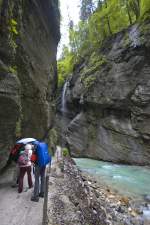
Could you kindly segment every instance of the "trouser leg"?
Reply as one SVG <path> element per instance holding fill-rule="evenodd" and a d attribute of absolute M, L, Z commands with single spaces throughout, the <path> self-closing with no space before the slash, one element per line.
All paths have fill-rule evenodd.
<path fill-rule="evenodd" d="M 28 166 L 27 169 L 28 183 L 30 189 L 32 186 L 33 186 L 31 172 L 31 166 Z"/>
<path fill-rule="evenodd" d="M 39 195 L 39 182 L 40 170 L 39 166 L 36 165 L 35 168 L 35 177 L 34 190 L 34 197 L 38 197 Z"/>
<path fill-rule="evenodd" d="M 16 165 L 16 172 L 17 170 L 16 177 L 16 184 L 20 183 L 19 182 L 19 179 L 20 169 L 18 165 Z"/>
<path fill-rule="evenodd" d="M 23 179 L 26 172 L 26 168 L 25 167 L 21 167 L 20 169 L 19 180 L 18 192 L 21 193 L 23 189 Z"/>
<path fill-rule="evenodd" d="M 41 193 L 43 194 L 44 193 L 45 183 L 45 167 L 42 167 L 40 170 L 41 181 L 40 192 Z"/>

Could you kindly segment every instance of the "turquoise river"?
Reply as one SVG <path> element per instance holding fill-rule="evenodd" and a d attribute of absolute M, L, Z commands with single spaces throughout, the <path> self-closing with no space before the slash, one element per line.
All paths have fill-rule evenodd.
<path fill-rule="evenodd" d="M 80 169 L 89 173 L 93 175 L 102 183 L 106 185 L 112 189 L 116 190 L 121 194 L 132 197 L 141 198 L 145 196 L 150 196 L 150 168 L 146 167 L 138 166 L 120 165 L 107 162 L 99 161 L 90 159 L 80 158 L 76 158 L 78 159 L 74 159 L 77 165 Z"/>

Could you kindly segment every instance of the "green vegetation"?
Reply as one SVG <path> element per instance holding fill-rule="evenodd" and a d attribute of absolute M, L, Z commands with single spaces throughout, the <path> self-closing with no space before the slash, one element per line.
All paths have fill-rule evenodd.
<path fill-rule="evenodd" d="M 90 57 L 91 62 L 92 66 L 85 72 L 90 74 L 95 71 L 96 67 L 98 67 L 103 64 L 102 58 L 95 61 L 96 55 L 97 50 L 101 47 L 104 40 L 105 39 L 122 30 L 133 24 L 138 21 L 139 22 L 144 20 L 150 17 L 150 0 L 81 0 L 80 20 L 77 26 L 74 26 L 73 21 L 70 21 L 69 28 L 70 47 L 68 49 L 65 45 L 62 57 L 58 62 L 59 86 L 63 85 L 64 81 L 68 78 L 66 77 L 71 74 L 73 69 L 73 65 L 77 64 L 84 58 L 88 55 L 89 56 L 93 53 L 95 54 L 94 58 Z M 128 36 L 125 40 L 125 46 L 129 45 L 129 39 Z M 93 78 L 89 78 L 89 79 L 86 83 L 93 82 Z M 94 66 L 93 64 L 98 64 Z"/>
<path fill-rule="evenodd" d="M 89 76 L 83 79 L 83 84 L 86 90 L 88 90 L 92 85 L 93 87 L 94 82 L 95 84 L 96 79 L 97 78 L 93 76 Z"/>
<path fill-rule="evenodd" d="M 140 9 L 140 17 L 143 19 L 141 20 L 150 19 L 150 1 L 148 0 L 141 0 Z"/>
<path fill-rule="evenodd" d="M 107 62 L 107 60 L 105 56 L 98 55 L 98 53 L 96 56 L 96 52 L 93 52 L 93 53 L 90 58 L 88 63 L 88 67 L 85 67 L 83 71 L 83 74 L 87 76 L 87 75 L 91 75 L 96 71 L 101 68 L 101 66 L 106 64 Z"/>
<path fill-rule="evenodd" d="M 100 70 L 103 65 L 106 65 L 107 61 L 106 57 L 101 55 L 97 55 L 99 54 L 95 52 L 93 52 L 90 57 L 87 64 L 89 66 L 84 67 L 84 68 L 81 73 L 81 81 L 83 84 L 85 89 L 87 90 L 92 86 L 93 86 L 96 80 L 96 77 L 94 73 L 99 70 Z"/>
<path fill-rule="evenodd" d="M 89 66 L 94 66 L 96 63 L 98 65 L 99 63 L 99 66 L 103 65 L 107 63 L 107 61 L 106 57 L 95 52 L 93 52 L 90 57 L 89 62 Z"/>
<path fill-rule="evenodd" d="M 61 86 L 65 83 L 64 82 L 68 76 L 69 75 L 72 73 L 74 60 L 74 56 L 71 51 L 70 53 L 69 50 L 66 46 L 64 46 L 62 56 L 60 60 L 59 60 L 57 65 L 58 71 L 58 87 L 63 87 Z"/>
<path fill-rule="evenodd" d="M 16 52 L 17 45 L 14 39 L 15 38 L 10 37 L 9 40 L 9 44 L 13 51 Z"/>
<path fill-rule="evenodd" d="M 58 137 L 57 130 L 54 128 L 52 128 L 49 133 L 49 139 L 50 147 L 53 148 L 55 147 L 53 146 L 56 146 L 58 141 Z"/>
<path fill-rule="evenodd" d="M 67 148 L 63 148 L 62 151 L 63 156 L 65 157 L 69 156 L 69 150 Z"/>
<path fill-rule="evenodd" d="M 15 19 L 11 18 L 9 22 L 8 28 L 9 30 L 9 44 L 15 54 L 17 46 L 16 42 L 16 38 L 19 33 L 18 34 L 17 27 L 17 23 Z"/>
<path fill-rule="evenodd" d="M 15 66 L 11 66 L 8 68 L 8 72 L 15 74 L 17 74 L 17 67 Z"/>
<path fill-rule="evenodd" d="M 16 123 L 16 129 L 15 133 L 16 137 L 22 136 L 21 135 L 21 119 L 19 119 Z"/>
<path fill-rule="evenodd" d="M 18 35 L 17 27 L 17 23 L 15 19 L 11 19 L 10 22 L 9 26 L 10 32 L 11 32 L 16 35 Z"/>

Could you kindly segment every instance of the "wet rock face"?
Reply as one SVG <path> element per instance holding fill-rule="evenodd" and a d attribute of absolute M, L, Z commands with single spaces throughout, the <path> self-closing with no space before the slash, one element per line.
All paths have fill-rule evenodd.
<path fill-rule="evenodd" d="M 25 1 L 19 0 L 8 0 L 0 2 L 0 9 L 1 15 L 0 20 L 1 24 L 0 31 L 0 105 L 1 103 L 0 112 L 0 160 L 0 167 L 5 163 L 10 147 L 14 143 L 16 135 L 26 136 L 27 137 L 31 136 L 37 138 L 42 138 L 47 128 L 51 123 L 52 112 L 51 107 L 51 101 L 55 92 L 57 79 L 56 66 L 56 57 L 57 45 L 60 38 L 59 25 L 59 16 L 58 3 L 57 1 L 49 0 L 42 1 L 38 0 Z"/>
<path fill-rule="evenodd" d="M 99 52 L 95 58 L 94 54 L 85 59 L 81 64 L 77 66 L 68 86 L 66 93 L 67 104 L 71 104 L 73 101 L 77 101 L 82 110 L 71 121 L 67 128 L 67 135 L 66 139 L 71 150 L 73 156 L 81 156 L 88 157 L 116 162 L 144 164 L 149 164 L 150 160 L 150 80 L 150 64 L 149 60 L 150 56 L 150 43 L 149 39 L 150 35 L 149 31 L 150 25 L 149 21 L 139 25 L 135 25 L 126 30 L 121 32 L 105 42 L 102 49 Z"/>

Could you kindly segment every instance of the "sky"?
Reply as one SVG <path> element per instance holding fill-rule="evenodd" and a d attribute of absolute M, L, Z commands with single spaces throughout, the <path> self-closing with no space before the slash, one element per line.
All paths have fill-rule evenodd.
<path fill-rule="evenodd" d="M 69 40 L 68 35 L 68 29 L 69 19 L 73 20 L 74 24 L 76 25 L 78 23 L 79 19 L 79 15 L 80 7 L 79 9 L 80 4 L 80 0 L 60 0 L 61 19 L 61 40 L 59 44 L 58 49 L 57 57 L 59 60 L 62 51 L 62 47 L 64 44 L 68 44 Z"/>

